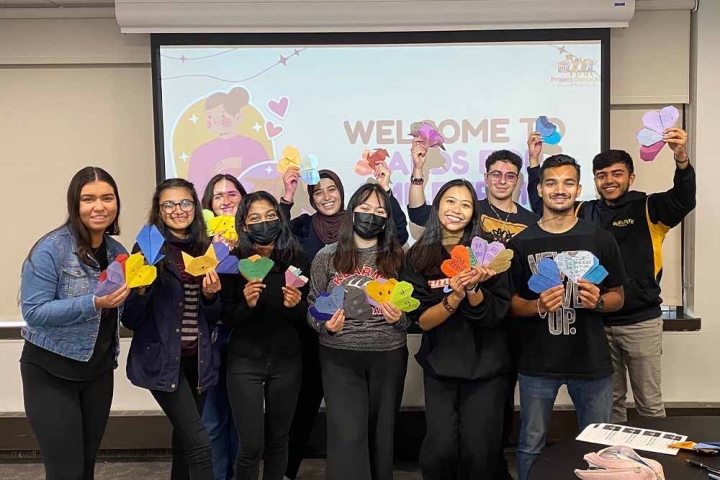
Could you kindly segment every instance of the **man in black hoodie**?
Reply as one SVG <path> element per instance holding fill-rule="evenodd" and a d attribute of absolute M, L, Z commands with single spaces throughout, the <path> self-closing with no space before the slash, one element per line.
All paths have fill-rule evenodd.
<path fill-rule="evenodd" d="M 635 179 L 633 160 L 627 152 L 620 150 L 608 150 L 597 155 L 593 160 L 593 170 L 596 189 L 602 199 L 576 203 L 576 215 L 612 233 L 619 245 L 629 280 L 624 286 L 625 301 L 622 309 L 605 316 L 605 330 L 611 352 L 613 367 L 613 410 L 611 422 L 626 422 L 627 375 L 629 375 L 637 412 L 644 417 L 665 417 L 661 388 L 662 323 L 661 314 L 660 280 L 662 275 L 662 244 L 668 231 L 680 223 L 696 204 L 696 178 L 686 150 L 687 133 L 679 128 L 666 129 L 664 140 L 673 151 L 676 166 L 672 188 L 665 192 L 650 194 L 629 190 Z M 542 208 L 542 201 L 537 192 L 539 163 L 542 141 L 539 135 L 534 132 L 528 141 L 530 160 L 528 171 L 528 192 L 535 211 L 536 207 Z"/>

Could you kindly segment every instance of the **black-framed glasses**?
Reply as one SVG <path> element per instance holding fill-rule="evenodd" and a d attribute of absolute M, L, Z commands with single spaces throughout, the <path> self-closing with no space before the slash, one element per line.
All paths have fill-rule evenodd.
<path fill-rule="evenodd" d="M 186 199 L 179 202 L 175 202 L 167 201 L 160 204 L 162 211 L 167 214 L 171 214 L 176 211 L 177 207 L 179 206 L 181 211 L 186 212 L 192 211 L 195 207 L 195 203 L 191 200 Z"/>
<path fill-rule="evenodd" d="M 488 172 L 488 176 L 495 182 L 499 182 L 504 177 L 507 182 L 513 182 L 517 180 L 519 176 L 517 173 L 512 172 L 508 172 L 504 173 L 498 170 Z"/>

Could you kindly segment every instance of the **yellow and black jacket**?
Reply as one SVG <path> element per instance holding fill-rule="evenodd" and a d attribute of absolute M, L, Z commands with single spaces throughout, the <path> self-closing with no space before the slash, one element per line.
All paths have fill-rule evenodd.
<path fill-rule="evenodd" d="M 676 169 L 672 187 L 669 191 L 650 194 L 630 190 L 611 206 L 601 199 L 576 203 L 576 215 L 612 233 L 618 243 L 629 281 L 624 287 L 625 302 L 622 309 L 605 317 L 606 325 L 628 325 L 659 317 L 661 313 L 660 281 L 663 267 L 662 244 L 668 231 L 680 223 L 685 216 L 696 207 L 696 184 L 695 171 L 691 165 L 682 170 Z M 542 213 L 542 201 L 536 192 L 539 181 L 539 167 L 528 169 L 528 192 L 535 211 Z"/>

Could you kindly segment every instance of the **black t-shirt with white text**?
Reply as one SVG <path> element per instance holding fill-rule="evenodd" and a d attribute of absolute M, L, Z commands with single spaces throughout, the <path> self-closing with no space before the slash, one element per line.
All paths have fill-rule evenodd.
<path fill-rule="evenodd" d="M 517 319 L 517 325 L 522 344 L 519 366 L 519 372 L 525 375 L 561 379 L 599 379 L 612 375 L 613 370 L 603 324 L 603 314 L 581 307 L 577 285 L 563 276 L 565 295 L 563 306 L 543 319 L 538 315 Z M 610 233 L 579 219 L 574 227 L 560 235 L 545 231 L 537 224 L 528 227 L 512 239 L 508 246 L 514 250 L 511 271 L 511 292 L 527 300 L 535 300 L 540 296 L 529 289 L 528 280 L 537 270 L 537 264 L 545 257 L 553 258 L 559 253 L 585 250 L 594 254 L 609 273 L 600 286 L 602 294 L 609 288 L 621 286 L 627 279 L 616 240 Z"/>

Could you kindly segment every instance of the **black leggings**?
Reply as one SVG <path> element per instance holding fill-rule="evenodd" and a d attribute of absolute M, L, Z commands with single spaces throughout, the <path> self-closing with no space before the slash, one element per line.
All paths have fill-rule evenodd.
<path fill-rule="evenodd" d="M 90 380 L 84 381 L 73 381 L 60 378 L 50 374 L 35 364 L 22 362 L 20 367 L 23 385 L 24 402 L 26 414 L 39 445 L 48 480 L 90 480 L 94 478 L 94 470 L 97 454 L 107 423 L 112 401 L 114 381 L 112 369 Z"/>
<path fill-rule="evenodd" d="M 263 480 L 282 480 L 287 463 L 288 445 L 288 434 L 295 410 L 297 398 L 302 378 L 302 358 L 298 355 L 290 357 L 259 358 L 229 357 L 227 378 L 228 394 L 239 438 L 239 449 L 235 469 L 235 480 L 258 480 L 260 460 L 264 458 L 263 473 Z"/>
<path fill-rule="evenodd" d="M 295 479 L 304 456 L 324 395 L 319 357 L 318 345 L 316 341 L 315 344 L 307 346 L 303 353 L 303 366 L 302 383 L 289 435 L 288 461 L 285 476 L 291 479 Z"/>
<path fill-rule="evenodd" d="M 171 474 L 171 480 L 213 480 L 213 470 L 210 440 L 202 421 L 202 415 L 205 393 L 199 394 L 197 390 L 198 380 L 198 370 L 197 357 L 182 358 L 178 380 L 177 389 L 173 392 L 151 390 L 152 394 L 170 421 L 173 427 L 172 438 L 172 452 L 173 456 Z"/>

